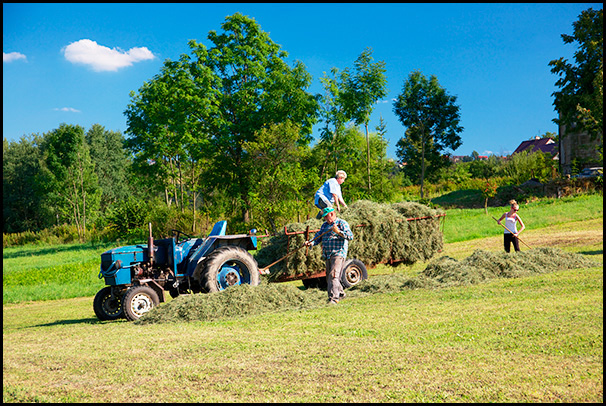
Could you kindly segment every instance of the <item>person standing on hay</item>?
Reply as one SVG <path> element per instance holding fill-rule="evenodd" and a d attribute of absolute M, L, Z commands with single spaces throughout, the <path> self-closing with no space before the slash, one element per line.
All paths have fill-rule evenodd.
<path fill-rule="evenodd" d="M 341 189 L 341 185 L 347 177 L 346 171 L 338 170 L 333 178 L 328 179 L 316 192 L 314 198 L 314 205 L 321 210 L 316 217 L 318 219 L 322 218 L 324 208 L 336 206 L 338 211 L 341 212 L 340 204 L 342 204 L 344 208 L 348 208 L 343 199 Z"/>
<path fill-rule="evenodd" d="M 516 252 L 520 251 L 518 235 L 525 229 L 525 225 L 519 215 L 517 214 L 519 210 L 519 206 L 515 200 L 510 200 L 510 208 L 509 212 L 505 212 L 497 221 L 498 224 L 502 226 L 501 221 L 505 218 L 504 233 L 504 248 L 507 253 L 509 253 L 511 244 L 512 242 Z M 522 228 L 518 231 L 516 227 L 517 222 L 519 222 Z"/>
<path fill-rule="evenodd" d="M 323 236 L 318 241 L 315 237 L 311 240 L 304 243 L 308 246 L 314 246 L 321 242 L 322 244 L 322 256 L 326 262 L 326 274 L 328 297 L 329 304 L 337 304 L 340 299 L 346 295 L 340 281 L 343 264 L 347 256 L 348 246 L 348 242 L 353 239 L 353 234 L 347 221 L 338 218 L 334 208 L 328 207 L 323 209 L 322 213 L 322 217 L 325 221 L 315 236 Z"/>

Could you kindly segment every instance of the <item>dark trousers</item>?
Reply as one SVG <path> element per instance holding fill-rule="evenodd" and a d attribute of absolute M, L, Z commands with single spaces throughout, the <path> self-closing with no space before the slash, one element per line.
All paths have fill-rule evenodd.
<path fill-rule="evenodd" d="M 504 233 L 504 248 L 507 253 L 511 252 L 510 251 L 510 246 L 512 242 L 516 252 L 520 250 L 519 245 L 519 241 L 517 237 L 510 233 Z"/>

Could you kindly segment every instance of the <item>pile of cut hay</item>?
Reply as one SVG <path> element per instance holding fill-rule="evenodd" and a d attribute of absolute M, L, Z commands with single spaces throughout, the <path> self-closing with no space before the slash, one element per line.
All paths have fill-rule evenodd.
<path fill-rule="evenodd" d="M 578 254 L 568 253 L 556 248 L 537 248 L 531 250 L 512 253 L 477 250 L 470 256 L 460 261 L 446 256 L 441 257 L 429 263 L 425 270 L 414 278 L 406 279 L 400 275 L 392 275 L 384 276 L 384 280 L 374 281 L 375 278 L 363 281 L 350 289 L 373 293 L 392 292 L 407 289 L 427 289 L 467 285 L 484 282 L 499 278 L 515 278 L 576 268 L 596 266 L 596 263 Z"/>
<path fill-rule="evenodd" d="M 354 235 L 353 240 L 349 242 L 348 258 L 357 258 L 368 267 L 390 261 L 411 264 L 417 261 L 431 259 L 443 246 L 442 233 L 439 228 L 439 223 L 442 212 L 414 202 L 383 204 L 362 200 L 351 203 L 350 207 L 337 215 L 347 221 Z M 321 245 L 310 248 L 303 248 L 270 268 L 270 280 L 274 280 L 281 276 L 311 275 L 324 270 L 325 264 L 321 256 Z M 268 241 L 264 245 L 255 255 L 260 268 L 264 268 L 289 253 L 303 246 L 306 237 L 303 233 L 288 235 L 282 230 Z M 302 223 L 291 223 L 286 226 L 286 233 L 303 232 L 309 226 L 311 240 L 324 222 L 315 218 Z"/>
<path fill-rule="evenodd" d="M 347 295 L 348 299 L 379 293 L 397 293 L 410 289 L 435 289 L 444 287 L 476 284 L 500 278 L 514 278 L 569 269 L 598 266 L 598 264 L 578 254 L 564 252 L 556 248 L 540 248 L 527 251 L 507 254 L 503 252 L 495 253 L 477 249 L 470 257 L 459 261 L 445 256 L 431 262 L 422 273 L 412 278 L 399 274 L 373 276 L 349 289 Z M 229 288 L 222 292 L 207 294 L 183 295 L 153 308 L 134 323 L 140 324 L 167 323 L 190 321 L 210 321 L 273 312 L 316 308 L 327 304 L 327 293 L 318 289 L 302 290 L 289 284 L 264 283 L 255 287 L 246 284 Z"/>
<path fill-rule="evenodd" d="M 317 307 L 326 303 L 326 293 L 316 289 L 305 291 L 291 285 L 269 284 L 254 286 L 244 284 L 228 288 L 224 291 L 206 294 L 181 295 L 169 302 L 155 307 L 135 322 L 139 324 L 166 323 L 189 321 L 209 321 L 293 309 L 301 309 Z"/>

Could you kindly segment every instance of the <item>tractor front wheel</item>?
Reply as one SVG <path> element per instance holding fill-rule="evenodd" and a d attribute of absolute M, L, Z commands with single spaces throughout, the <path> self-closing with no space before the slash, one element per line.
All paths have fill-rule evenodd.
<path fill-rule="evenodd" d="M 157 293 L 151 288 L 147 286 L 134 286 L 129 288 L 125 294 L 123 300 L 123 308 L 124 314 L 127 320 L 132 321 L 139 319 L 142 315 L 146 313 L 159 303 L 159 298 Z"/>
<path fill-rule="evenodd" d="M 224 246 L 218 248 L 210 254 L 205 262 L 205 267 L 200 276 L 200 284 L 206 292 L 210 293 L 221 291 L 231 286 L 245 284 L 249 284 L 255 286 L 259 285 L 260 280 L 257 262 L 252 255 L 242 248 L 233 246 Z"/>
<path fill-rule="evenodd" d="M 106 286 L 96 294 L 93 303 L 93 308 L 96 315 L 101 321 L 111 320 L 115 320 L 123 317 L 122 298 L 116 294 L 112 297 L 112 286 Z"/>

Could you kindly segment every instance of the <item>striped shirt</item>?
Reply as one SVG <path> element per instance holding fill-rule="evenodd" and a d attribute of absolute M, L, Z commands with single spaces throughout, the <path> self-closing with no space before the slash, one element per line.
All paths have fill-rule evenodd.
<path fill-rule="evenodd" d="M 345 258 L 347 257 L 348 245 L 348 241 L 353 240 L 353 234 L 348 223 L 344 220 L 338 218 L 331 224 L 324 222 L 320 229 L 315 235 L 318 236 L 332 228 L 335 223 L 344 236 L 344 238 L 340 236 L 333 231 L 328 232 L 318 240 L 314 238 L 312 246 L 314 246 L 321 242 L 322 244 L 322 255 L 324 259 L 329 259 L 334 256 L 339 256 Z"/>

